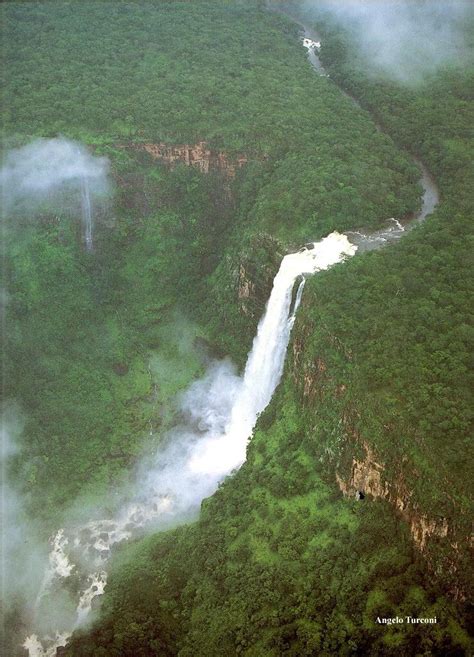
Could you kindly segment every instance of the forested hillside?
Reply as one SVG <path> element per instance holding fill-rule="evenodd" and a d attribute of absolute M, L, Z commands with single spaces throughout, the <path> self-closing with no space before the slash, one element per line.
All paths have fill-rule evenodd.
<path fill-rule="evenodd" d="M 452 541 L 455 534 L 465 547 L 456 554 L 433 541 L 433 557 L 441 575 L 448 582 L 458 578 L 469 591 L 473 584 L 463 560 L 469 553 L 469 531 L 473 494 L 473 464 L 469 457 L 473 402 L 471 381 L 472 323 L 472 273 L 474 150 L 470 127 L 474 118 L 472 99 L 472 51 L 467 52 L 462 66 L 447 65 L 414 88 L 372 74 L 364 76 L 364 59 L 357 54 L 355 35 L 340 27 L 328 13 L 319 14 L 318 28 L 324 36 L 321 57 L 333 78 L 361 102 L 392 137 L 425 163 L 437 178 L 443 201 L 433 216 L 392 249 L 347 264 L 353 289 L 343 297 L 335 293 L 342 283 L 336 270 L 328 280 L 319 277 L 311 280 L 314 296 L 300 316 L 301 321 L 325 327 L 308 348 L 309 359 L 325 351 L 333 364 L 329 378 L 345 383 L 346 411 L 360 433 L 359 444 L 367 442 L 390 470 L 387 480 L 398 480 L 395 488 L 404 489 L 404 498 L 415 514 L 427 514 L 439 524 L 445 522 Z M 466 41 L 472 40 L 472 20 L 465 25 Z M 339 345 L 334 349 L 333 335 L 338 335 Z M 456 562 L 450 569 L 444 560 Z M 362 406 L 363 417 L 356 419 Z M 407 460 L 400 468 L 400 457 Z"/>
<path fill-rule="evenodd" d="M 242 365 L 280 259 L 288 243 L 296 246 L 334 230 L 379 223 L 391 216 L 404 217 L 418 205 L 417 168 L 385 137 L 377 133 L 366 113 L 357 110 L 325 79 L 315 80 L 290 23 L 245 3 L 177 3 L 160 5 L 83 3 L 70 5 L 13 3 L 4 6 L 5 64 L 2 68 L 5 80 L 4 147 L 18 147 L 34 137 L 54 137 L 58 131 L 89 144 L 95 154 L 110 157 L 116 191 L 108 214 L 98 221 L 94 258 L 83 253 L 78 237 L 79 226 L 65 216 L 11 217 L 5 235 L 9 246 L 5 261 L 10 293 L 6 384 L 5 395 L 18 401 L 26 416 L 25 441 L 29 446 L 17 468 L 37 513 L 41 508 L 47 517 L 75 497 L 88 479 L 102 493 L 134 459 L 150 426 L 160 426 L 166 400 L 158 390 L 176 391 L 168 382 L 169 367 L 150 372 L 147 363 L 151 347 L 170 365 L 177 356 L 184 371 L 175 384 L 184 387 L 200 366 L 190 344 L 182 360 L 174 335 L 193 319 L 221 354 L 230 354 Z M 214 148 L 239 149 L 252 159 L 232 183 L 225 183 L 217 170 L 207 177 L 183 167 L 170 171 L 146 154 L 127 148 L 127 144 L 162 141 L 195 143 L 204 139 Z M 241 262 L 263 288 L 248 315 L 242 314 L 235 300 Z M 117 117 L 129 117 L 135 130 L 125 132 Z M 208 87 L 217 89 L 222 108 Z"/>
<path fill-rule="evenodd" d="M 463 656 L 472 652 L 467 603 L 471 588 L 468 543 L 473 474 L 468 454 L 473 402 L 469 392 L 469 351 L 472 346 L 472 205 L 470 68 L 441 71 L 417 89 L 367 76 L 348 33 L 326 15 L 312 16 L 323 38 L 321 57 L 332 78 L 315 76 L 298 41 L 298 27 L 288 18 L 252 1 L 205 1 L 151 3 L 4 3 L 3 147 L 6 152 L 39 137 L 64 136 L 82 141 L 95 154 L 110 158 L 114 191 L 97 221 L 94 253 L 83 252 L 79 225 L 67 213 L 44 211 L 33 217 L 16 213 L 4 217 L 4 287 L 8 290 L 4 393 L 24 423 L 19 453 L 11 459 L 10 476 L 28 512 L 43 524 L 39 532 L 45 539 L 74 506 L 113 508 L 116 492 L 129 486 L 135 463 L 160 445 L 167 429 L 180 419 L 175 395 L 203 372 L 212 356 L 229 356 L 242 367 L 282 255 L 335 230 L 375 228 L 391 217 L 406 221 L 420 208 L 419 171 L 404 148 L 423 159 L 439 184 L 443 200 L 435 214 L 393 246 L 353 258 L 307 281 L 280 387 L 257 423 L 245 464 L 204 502 L 197 522 L 119 546 L 113 557 L 109 582 L 93 626 L 77 631 L 62 655 L 70 657 L 227 656 L 378 655 Z M 248 161 L 231 177 L 220 169 L 204 174 L 182 163 L 170 168 L 140 149 L 144 144 L 196 144 L 203 141 L 231 159 L 244 155 Z M 8 650 L 16 656 L 25 618 L 20 597 L 9 606 Z M 437 617 L 435 625 L 376 625 L 376 617 Z M 339 84 L 360 100 L 365 111 L 340 92 Z M 356 501 L 355 492 L 367 484 L 364 500 Z M 377 131 L 372 115 L 386 132 Z"/>

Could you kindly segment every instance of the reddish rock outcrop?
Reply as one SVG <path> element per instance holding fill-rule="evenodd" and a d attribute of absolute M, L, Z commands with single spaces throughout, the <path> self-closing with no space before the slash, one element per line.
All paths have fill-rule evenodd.
<path fill-rule="evenodd" d="M 248 159 L 245 155 L 240 155 L 233 158 L 229 157 L 225 152 L 211 149 L 204 140 L 195 144 L 170 145 L 162 142 L 158 143 L 136 143 L 131 146 L 135 149 L 145 151 L 154 158 L 162 161 L 172 167 L 179 163 L 183 163 L 188 166 L 193 166 L 198 168 L 203 173 L 208 173 L 213 170 L 221 171 L 229 178 L 235 177 L 236 171 L 247 163 Z"/>
<path fill-rule="evenodd" d="M 345 384 L 331 385 L 330 370 L 321 358 L 307 359 L 304 347 L 310 328 L 300 324 L 293 342 L 292 376 L 301 393 L 302 403 L 309 408 L 316 403 L 325 404 L 329 393 L 343 405 L 340 428 L 341 434 L 336 450 L 329 450 L 338 487 L 345 496 L 356 498 L 360 490 L 369 499 L 383 499 L 390 503 L 396 512 L 407 524 L 415 546 L 425 559 L 428 566 L 433 573 L 444 580 L 447 588 L 456 599 L 465 600 L 468 596 L 469 580 L 465 571 L 474 542 L 469 533 L 469 521 L 463 513 L 455 496 L 450 495 L 451 485 L 446 481 L 443 485 L 444 496 L 449 513 L 437 513 L 422 506 L 408 482 L 416 481 L 420 475 L 408 456 L 401 454 L 398 459 L 393 453 L 389 463 L 355 427 L 362 414 L 354 409 L 350 410 L 343 401 L 346 388 Z M 345 354 L 350 362 L 352 354 Z"/>
<path fill-rule="evenodd" d="M 345 496 L 356 497 L 358 490 L 375 499 L 385 499 L 393 506 L 400 517 L 407 523 L 415 546 L 426 559 L 427 564 L 433 572 L 446 578 L 451 581 L 450 590 L 453 596 L 460 600 L 465 600 L 468 595 L 463 586 L 458 584 L 458 574 L 463 579 L 463 561 L 473 548 L 473 538 L 465 534 L 465 529 L 461 531 L 453 519 L 441 516 L 431 516 L 421 509 L 413 497 L 405 482 L 407 475 L 406 469 L 410 469 L 410 464 L 406 458 L 402 458 L 403 465 L 396 474 L 390 477 L 386 476 L 386 466 L 381 458 L 376 455 L 372 447 L 358 436 L 357 432 L 351 431 L 351 439 L 347 441 L 346 450 L 353 450 L 356 446 L 361 447 L 365 453 L 362 458 L 352 457 L 349 473 L 345 472 L 336 472 L 337 485 Z M 442 547 L 441 552 L 433 553 L 432 548 L 435 544 Z M 443 555 L 441 560 L 439 554 Z"/>

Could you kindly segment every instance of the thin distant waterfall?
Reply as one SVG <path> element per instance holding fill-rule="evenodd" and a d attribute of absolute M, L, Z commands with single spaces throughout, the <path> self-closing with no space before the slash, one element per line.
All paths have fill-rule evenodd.
<path fill-rule="evenodd" d="M 93 217 L 88 178 L 85 176 L 81 176 L 81 201 L 82 217 L 84 236 L 85 249 L 89 252 L 93 250 Z"/>
<path fill-rule="evenodd" d="M 357 248 L 345 236 L 335 232 L 312 246 L 283 258 L 248 358 L 243 378 L 217 367 L 206 380 L 193 384 L 194 388 L 205 385 L 209 392 L 205 403 L 199 405 L 193 416 L 192 425 L 170 440 L 170 446 L 158 455 L 152 469 L 142 480 L 135 501 L 124 506 L 116 517 L 103 520 L 94 520 L 82 526 L 59 530 L 51 540 L 51 554 L 35 609 L 38 618 L 43 607 L 47 611 L 49 624 L 41 639 L 32 633 L 23 644 L 31 657 L 55 657 L 57 647 L 65 645 L 73 630 L 84 622 L 90 611 L 93 599 L 104 592 L 107 579 L 106 566 L 112 545 L 138 534 L 144 526 L 182 517 L 192 509 L 198 509 L 202 500 L 213 493 L 222 479 L 245 461 L 247 444 L 259 415 L 268 404 L 281 378 L 291 331 L 302 296 L 305 281 L 304 276 L 323 270 L 355 253 Z M 62 584 L 73 573 L 83 583 L 68 620 L 54 618 L 54 612 L 59 606 L 55 598 L 64 590 Z M 301 277 L 295 296 L 294 286 Z"/>

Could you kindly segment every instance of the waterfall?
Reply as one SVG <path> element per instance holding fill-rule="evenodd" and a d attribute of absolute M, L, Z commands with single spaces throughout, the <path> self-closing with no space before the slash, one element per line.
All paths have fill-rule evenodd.
<path fill-rule="evenodd" d="M 115 518 L 91 521 L 85 525 L 59 530 L 51 540 L 49 563 L 36 605 L 38 615 L 43 604 L 48 611 L 49 627 L 40 640 L 36 634 L 31 634 L 23 644 L 31 657 L 55 657 L 57 647 L 65 645 L 72 631 L 87 619 L 95 597 L 103 594 L 107 579 L 106 566 L 112 545 L 137 535 L 144 526 L 165 527 L 167 522 L 186 517 L 190 510 L 198 510 L 202 500 L 213 493 L 222 479 L 245 462 L 247 444 L 259 415 L 268 404 L 281 378 L 290 335 L 305 283 L 304 276 L 323 270 L 355 253 L 357 248 L 345 236 L 334 232 L 319 242 L 283 258 L 264 314 L 260 322 L 242 377 L 236 376 L 226 362 L 217 364 L 204 379 L 190 386 L 187 407 L 193 406 L 190 427 L 174 432 L 169 441 L 169 446 L 158 454 L 152 470 L 140 478 L 140 490 L 133 502 L 126 505 Z M 72 572 L 83 582 L 73 613 L 67 620 L 51 618 L 58 607 L 54 597 L 63 593 L 62 581 L 67 580 Z M 299 279 L 296 295 L 293 290 Z"/>
<path fill-rule="evenodd" d="M 311 274 L 324 269 L 355 253 L 356 247 L 350 243 L 346 236 L 334 232 L 309 249 L 305 248 L 298 252 L 284 257 L 279 270 L 274 280 L 273 288 L 263 317 L 260 322 L 246 366 L 241 387 L 236 397 L 224 434 L 201 442 L 191 460 L 190 466 L 195 472 L 224 474 L 241 465 L 245 459 L 246 444 L 258 416 L 268 404 L 282 375 L 287 347 L 296 312 L 302 295 L 304 280 L 300 283 L 292 313 L 290 311 L 295 281 L 301 276 Z"/>
<path fill-rule="evenodd" d="M 82 218 L 84 234 L 85 249 L 90 252 L 93 248 L 93 217 L 88 178 L 85 176 L 81 176 L 81 200 Z"/>

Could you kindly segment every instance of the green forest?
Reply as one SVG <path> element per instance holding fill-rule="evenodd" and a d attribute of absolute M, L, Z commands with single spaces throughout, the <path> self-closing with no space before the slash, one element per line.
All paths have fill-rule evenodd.
<path fill-rule="evenodd" d="M 423 161 L 439 187 L 441 202 L 433 214 L 391 246 L 355 257 L 308 279 L 295 323 L 282 379 L 267 409 L 259 416 L 244 465 L 221 483 L 216 493 L 203 501 L 197 521 L 120 544 L 112 555 L 106 592 L 94 604 L 93 622 L 77 630 L 57 657 L 159 657 L 391 655 L 455 657 L 472 654 L 472 578 L 468 551 L 474 475 L 469 453 L 472 430 L 472 362 L 473 68 L 471 59 L 442 68 L 415 87 L 368 74 L 353 35 L 327 12 L 289 9 L 322 35 L 321 59 L 330 77 L 316 75 L 307 61 L 297 22 L 257 0 L 136 2 L 7 2 L 2 4 L 2 156 L 35 140 L 62 137 L 83 143 L 94 156 L 109 158 L 112 188 L 96 219 L 94 252 L 83 250 L 80 218 L 47 204 L 33 215 L 24 209 L 2 214 L 3 410 L 14 414 L 22 428 L 16 452 L 8 459 L 7 476 L 22 503 L 30 531 L 42 543 L 80 509 L 113 512 L 134 479 L 137 463 L 155 453 L 180 418 L 179 395 L 204 374 L 211 359 L 230 357 L 241 372 L 283 256 L 334 231 L 375 230 L 393 217 L 405 224 L 421 209 L 420 170 L 413 157 Z M 142 149 L 148 144 L 193 145 L 202 142 L 232 163 L 244 155 L 246 163 L 231 176 L 223 167 L 204 172 L 180 162 L 171 168 Z M 393 495 L 344 496 L 336 481 L 350 481 L 354 460 L 363 461 L 369 448 L 383 465 L 382 483 Z M 21 592 L 5 603 L 4 655 L 25 657 L 21 643 L 29 622 Z M 422 551 L 396 499 L 401 490 L 413 518 L 448 524 L 447 536 L 430 535 Z M 435 625 L 377 625 L 376 617 L 437 617 Z M 472 20 L 462 26 L 471 40 Z"/>
<path fill-rule="evenodd" d="M 102 486 L 126 457 L 134 453 L 153 407 L 146 403 L 154 386 L 146 367 L 148 350 L 163 343 L 166 358 L 177 350 L 165 337 L 175 312 L 198 324 L 215 348 L 243 363 L 284 248 L 321 237 L 332 230 L 376 224 L 389 216 L 406 216 L 419 206 L 418 172 L 407 156 L 376 131 L 367 113 L 356 111 L 325 78 L 316 80 L 297 41 L 295 28 L 279 17 L 267 16 L 247 5 L 168 3 L 159 11 L 148 4 L 112 8 L 108 3 L 83 3 L 59 10 L 55 3 L 13 4 L 4 9 L 6 43 L 5 98 L 4 145 L 17 147 L 35 136 L 48 137 L 65 131 L 58 119 L 68 122 L 67 135 L 87 142 L 96 154 L 110 157 L 115 186 L 112 230 L 106 221 L 97 224 L 97 256 L 91 261 L 74 235 L 81 229 L 66 217 L 16 218 L 6 224 L 6 265 L 11 301 L 7 331 L 6 395 L 19 400 L 26 413 L 29 454 L 25 481 L 31 482 L 34 504 L 50 513 L 42 498 L 50 487 L 57 496 L 49 506 L 57 509 L 75 497 L 90 475 Z M 234 148 L 227 134 L 238 134 L 237 119 L 221 112 L 202 127 L 192 119 L 195 106 L 201 115 L 209 103 L 205 85 L 226 86 L 226 106 L 233 107 L 245 84 L 247 58 L 255 76 L 272 69 L 272 79 L 249 84 L 245 139 L 238 147 L 256 157 L 233 184 L 235 191 L 230 198 L 218 173 L 206 177 L 183 166 L 172 171 L 154 165 L 149 155 L 122 146 L 144 140 L 195 143 L 204 138 L 214 147 Z M 205 54 L 212 40 L 219 59 L 207 55 L 187 84 L 180 69 L 156 95 L 156 99 L 172 98 L 186 115 L 187 133 L 176 122 L 172 136 L 151 130 L 151 115 L 161 114 L 153 102 L 143 119 L 134 119 L 138 135 L 125 137 L 115 124 L 109 102 L 133 101 L 136 111 L 146 111 L 143 101 L 120 82 L 133 79 L 140 67 L 149 72 L 140 86 L 150 95 L 154 81 L 170 75 L 168 60 L 174 58 L 177 25 L 182 39 L 199 38 L 194 50 Z M 253 316 L 244 317 L 235 303 L 235 269 L 243 257 L 251 270 L 271 268 Z M 104 45 L 96 30 L 106 21 L 110 47 L 110 73 L 102 81 Z M 37 89 L 26 82 L 43 60 L 46 77 Z M 63 77 L 83 96 L 76 99 L 66 86 L 57 100 L 57 87 Z M 29 423 L 39 459 L 31 459 L 33 446 L 28 438 Z M 227 41 L 237 29 L 244 46 Z M 107 125 L 99 123 L 97 106 L 107 113 Z M 117 375 L 113 365 L 126 363 L 128 372 Z M 186 98 L 177 99 L 174 87 L 182 85 Z M 251 130 L 259 121 L 267 124 L 258 128 L 258 141 Z M 196 370 L 181 378 L 184 387 Z M 95 69 L 102 85 L 92 84 Z M 32 357 L 41 344 L 41 359 Z M 182 66 L 190 66 L 185 50 Z M 25 45 L 18 57 L 18 41 Z M 168 56 L 157 57 L 160 47 Z M 39 371 L 25 376 L 32 366 Z M 273 59 L 267 58 L 271 42 Z"/>

